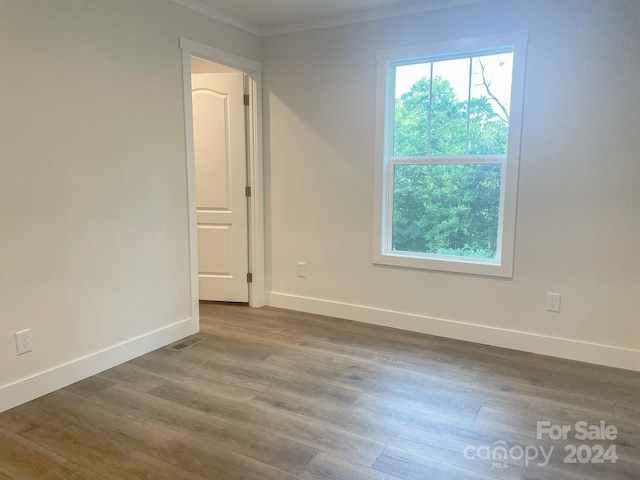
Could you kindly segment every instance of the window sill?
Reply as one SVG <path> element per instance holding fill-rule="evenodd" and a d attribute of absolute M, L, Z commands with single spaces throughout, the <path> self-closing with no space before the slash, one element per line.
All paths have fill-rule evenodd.
<path fill-rule="evenodd" d="M 428 257 L 419 255 L 413 256 L 409 253 L 384 253 L 374 254 L 373 263 L 376 265 L 398 267 L 454 273 L 507 278 L 512 278 L 513 274 L 512 264 L 505 262 L 501 262 L 494 260 L 470 259 L 459 257 Z"/>

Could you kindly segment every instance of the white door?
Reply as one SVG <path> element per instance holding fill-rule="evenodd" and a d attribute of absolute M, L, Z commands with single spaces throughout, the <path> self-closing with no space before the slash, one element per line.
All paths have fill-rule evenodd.
<path fill-rule="evenodd" d="M 248 223 L 247 198 L 245 193 L 246 179 L 246 148 L 243 85 L 243 73 L 192 74 L 195 171 L 196 181 L 199 276 L 199 298 L 203 300 L 247 302 L 249 297 L 247 280 L 248 266 Z"/>

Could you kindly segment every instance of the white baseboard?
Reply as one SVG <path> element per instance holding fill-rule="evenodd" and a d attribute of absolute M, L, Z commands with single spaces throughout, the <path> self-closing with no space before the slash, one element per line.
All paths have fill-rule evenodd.
<path fill-rule="evenodd" d="M 266 292 L 266 303 L 270 306 L 335 317 L 432 335 L 528 352 L 630 370 L 640 371 L 640 351 L 609 345 L 599 344 L 520 331 L 436 318 L 365 306 L 275 292 Z"/>
<path fill-rule="evenodd" d="M 167 326 L 86 356 L 46 370 L 4 386 L 0 387 L 0 412 L 4 411 L 42 396 L 135 358 L 198 332 L 200 325 L 189 318 Z"/>

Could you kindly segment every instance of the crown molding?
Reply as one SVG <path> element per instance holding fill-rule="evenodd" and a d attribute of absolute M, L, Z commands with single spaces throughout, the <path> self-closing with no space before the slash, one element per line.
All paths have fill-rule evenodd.
<path fill-rule="evenodd" d="M 168 0 L 171 2 L 189 9 L 244 31 L 257 36 L 261 36 L 262 34 L 260 26 L 224 12 L 214 7 L 205 4 L 197 0 Z"/>
<path fill-rule="evenodd" d="M 489 2 L 493 0 L 426 0 L 400 5 L 381 7 L 371 10 L 328 16 L 311 20 L 277 24 L 271 24 L 259 25 L 242 19 L 224 12 L 214 7 L 205 4 L 197 0 L 168 0 L 174 3 L 254 35 L 261 37 L 272 36 L 333 27 L 367 22 L 452 8 Z"/>
<path fill-rule="evenodd" d="M 261 26 L 261 37 L 271 36 L 333 27 L 374 21 L 446 9 L 488 2 L 493 0 L 423 0 L 423 1 L 387 7 L 380 7 L 373 10 L 362 11 L 319 18 L 313 20 Z"/>

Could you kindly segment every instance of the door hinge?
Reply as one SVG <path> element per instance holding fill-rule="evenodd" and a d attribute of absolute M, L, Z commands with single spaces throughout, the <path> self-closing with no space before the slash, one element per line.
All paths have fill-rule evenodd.
<path fill-rule="evenodd" d="M 247 273 L 247 283 L 252 283 L 252 273 Z"/>
<path fill-rule="evenodd" d="M 251 197 L 252 193 L 251 188 L 250 186 L 246 186 L 245 189 L 245 196 L 247 197 Z"/>
<path fill-rule="evenodd" d="M 248 94 L 244 94 L 244 104 L 245 106 L 249 106 L 250 104 L 250 95 Z"/>

